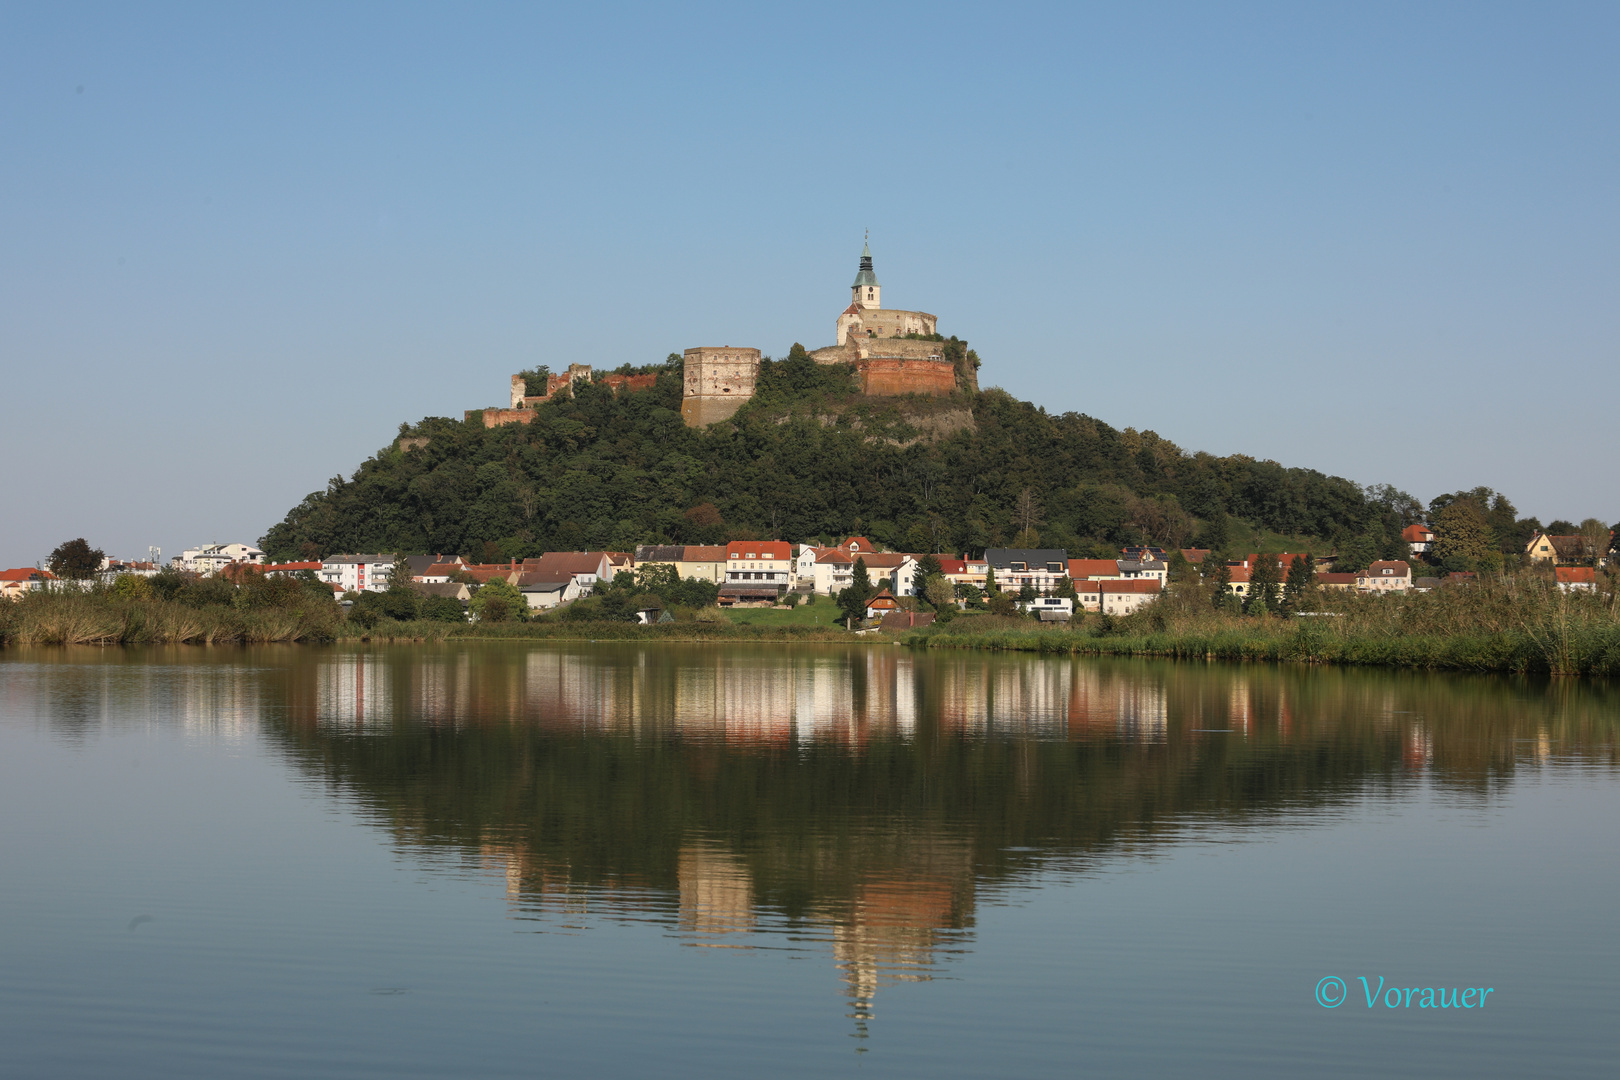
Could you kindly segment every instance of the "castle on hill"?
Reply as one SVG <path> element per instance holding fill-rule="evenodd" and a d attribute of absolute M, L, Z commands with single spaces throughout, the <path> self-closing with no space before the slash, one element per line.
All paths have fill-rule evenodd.
<path fill-rule="evenodd" d="M 836 344 L 809 352 L 811 358 L 821 364 L 848 363 L 855 368 L 863 394 L 884 396 L 914 393 L 945 397 L 957 390 L 955 365 L 944 357 L 941 342 L 937 340 L 937 317 L 926 312 L 882 308 L 882 290 L 873 266 L 869 245 L 863 247 L 858 271 L 851 288 L 851 303 L 836 318 Z M 685 389 L 681 413 L 689 426 L 704 426 L 729 418 L 753 395 L 761 353 L 758 349 L 700 347 L 685 350 Z"/>
<path fill-rule="evenodd" d="M 835 344 L 809 352 L 810 359 L 822 364 L 849 363 L 855 370 L 862 393 L 873 396 L 924 395 L 945 397 L 957 391 L 956 366 L 945 357 L 936 329 L 937 317 L 926 312 L 885 308 L 869 245 L 863 247 L 849 305 L 837 316 Z M 683 419 L 690 426 L 705 426 L 731 418 L 754 394 L 762 353 L 751 347 L 691 347 L 684 351 Z M 523 375 L 511 377 L 511 409 L 482 409 L 485 427 L 532 420 L 534 406 L 571 387 L 575 381 L 592 379 L 591 367 L 572 363 L 564 374 L 550 376 L 544 395 L 528 395 Z M 649 388 L 657 377 L 612 375 L 604 377 L 616 392 Z"/>

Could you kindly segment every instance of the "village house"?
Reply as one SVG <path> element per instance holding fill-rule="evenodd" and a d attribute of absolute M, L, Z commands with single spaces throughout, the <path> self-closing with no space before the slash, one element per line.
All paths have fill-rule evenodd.
<path fill-rule="evenodd" d="M 1052 590 L 1062 578 L 1068 575 L 1068 553 L 1061 549 L 1008 549 L 994 548 L 986 551 L 985 558 L 999 588 L 1005 591 L 1015 592 L 1027 585 L 1043 592 Z"/>
<path fill-rule="evenodd" d="M 187 549 L 171 560 L 171 567 L 205 576 L 216 573 L 231 563 L 261 564 L 266 560 L 262 550 L 240 543 L 221 544 L 216 544 Z"/>
<path fill-rule="evenodd" d="M 1594 567 L 1556 567 L 1554 571 L 1557 586 L 1560 591 L 1569 592 L 1581 591 L 1595 592 L 1597 588 L 1596 571 Z"/>
<path fill-rule="evenodd" d="M 726 578 L 720 589 L 721 604 L 766 600 L 773 602 L 795 585 L 794 559 L 791 544 L 781 541 L 739 540 L 727 544 Z"/>
<path fill-rule="evenodd" d="M 719 584 L 724 584 L 727 559 L 727 551 L 725 545 L 644 545 L 637 548 L 634 558 L 636 568 L 655 566 L 671 566 L 680 580 L 692 579 Z"/>
<path fill-rule="evenodd" d="M 1086 558 L 1067 560 L 1067 573 L 1073 582 L 1096 580 L 1122 580 L 1119 560 L 1110 559 Z"/>
<path fill-rule="evenodd" d="M 418 583 L 431 584 L 447 583 L 454 567 L 466 564 L 461 556 L 425 555 L 411 555 L 406 557 L 411 580 Z"/>
<path fill-rule="evenodd" d="M 1357 587 L 1360 591 L 1381 594 L 1404 592 L 1411 588 L 1412 580 L 1411 569 L 1407 562 L 1398 560 L 1388 561 L 1381 561 L 1372 562 L 1367 571 L 1357 574 Z"/>
<path fill-rule="evenodd" d="M 1126 615 L 1157 599 L 1161 595 L 1162 585 L 1157 579 L 1144 578 L 1133 580 L 1097 580 L 1074 583 L 1081 610 L 1113 615 Z"/>
<path fill-rule="evenodd" d="M 280 563 L 266 563 L 259 568 L 265 577 L 276 577 L 293 576 L 306 571 L 319 575 L 324 566 L 323 562 L 311 560 Z"/>
<path fill-rule="evenodd" d="M 471 590 L 469 586 L 460 582 L 426 583 L 414 580 L 410 585 L 411 590 L 421 596 L 431 598 L 448 598 L 456 600 L 462 605 L 464 612 L 470 602 Z"/>
<path fill-rule="evenodd" d="M 583 595 L 591 592 L 599 581 L 603 583 L 611 582 L 618 573 L 608 552 L 549 552 L 536 559 L 525 559 L 520 567 L 513 567 L 523 573 L 558 574 L 568 574 L 574 579 Z"/>
<path fill-rule="evenodd" d="M 1017 605 L 1021 611 L 1034 613 L 1042 621 L 1065 621 L 1072 618 L 1075 603 L 1070 597 L 1054 596 L 1044 596 L 1028 602 L 1021 602 Z"/>
<path fill-rule="evenodd" d="M 849 586 L 853 575 L 854 558 L 843 548 L 809 548 L 811 557 L 805 561 L 802 551 L 799 566 L 808 570 L 808 582 L 813 592 L 830 596 Z M 806 578 L 800 577 L 802 583 Z"/>
<path fill-rule="evenodd" d="M 982 589 L 986 582 L 989 565 L 984 557 L 973 558 L 964 556 L 958 568 L 953 560 L 952 566 L 945 566 L 942 559 L 942 568 L 947 579 L 955 586 L 971 586 Z"/>
<path fill-rule="evenodd" d="M 1435 537 L 1434 532 L 1425 524 L 1413 524 L 1405 528 L 1401 534 L 1401 538 L 1408 543 L 1410 550 L 1415 554 L 1421 554 L 1426 553 L 1432 549 Z"/>
<path fill-rule="evenodd" d="M 880 619 L 891 613 L 899 610 L 899 602 L 889 590 L 885 589 L 880 591 L 867 602 L 865 618 L 870 619 Z"/>
<path fill-rule="evenodd" d="M 49 571 L 30 567 L 25 567 L 0 571 L 0 598 L 15 600 L 32 591 L 48 588 L 50 582 L 57 580 Z"/>
<path fill-rule="evenodd" d="M 582 586 L 579 576 L 566 570 L 539 571 L 535 570 L 520 571 L 515 574 L 513 583 L 523 596 L 527 607 L 532 610 L 548 610 L 573 601 L 590 593 L 591 589 Z"/>
<path fill-rule="evenodd" d="M 1122 559 L 1117 562 L 1118 576 L 1126 580 L 1141 580 L 1150 579 L 1158 581 L 1162 587 L 1167 580 L 1168 564 L 1161 559 L 1150 560 L 1132 559 Z"/>
<path fill-rule="evenodd" d="M 389 577 L 393 570 L 395 558 L 394 554 L 340 554 L 326 557 L 322 562 L 319 574 L 322 580 L 341 592 L 386 592 Z"/>
<path fill-rule="evenodd" d="M 156 562 L 146 561 L 126 561 L 113 558 L 104 557 L 98 576 L 103 583 L 111 584 L 120 576 L 126 575 L 144 577 L 154 577 L 161 569 Z"/>
<path fill-rule="evenodd" d="M 866 562 L 870 582 L 875 586 L 882 587 L 884 583 L 897 596 L 916 596 L 917 576 L 917 561 L 914 555 L 899 553 L 870 553 L 858 556 Z"/>
<path fill-rule="evenodd" d="M 1537 532 L 1526 545 L 1526 554 L 1533 563 L 1551 562 L 1554 566 L 1596 561 L 1602 564 L 1613 535 L 1610 530 L 1608 542 L 1603 544 L 1604 551 L 1594 552 L 1586 538 L 1581 535 L 1554 535 Z"/>
<path fill-rule="evenodd" d="M 1339 572 L 1324 572 L 1316 574 L 1316 583 L 1320 588 L 1347 591 L 1356 590 L 1358 577 L 1357 573 Z"/>

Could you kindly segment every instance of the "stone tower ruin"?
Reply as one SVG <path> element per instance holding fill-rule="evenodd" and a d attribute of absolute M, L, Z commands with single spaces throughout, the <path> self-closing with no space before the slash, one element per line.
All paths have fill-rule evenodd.
<path fill-rule="evenodd" d="M 728 419 L 754 395 L 761 354 L 760 349 L 726 346 L 689 348 L 684 351 L 684 389 L 681 413 L 687 426 L 704 426 Z"/>

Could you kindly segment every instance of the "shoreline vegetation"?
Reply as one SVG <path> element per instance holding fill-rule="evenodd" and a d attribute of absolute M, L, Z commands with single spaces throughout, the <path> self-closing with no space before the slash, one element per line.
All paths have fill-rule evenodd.
<path fill-rule="evenodd" d="M 1538 575 L 1497 575 L 1419 595 L 1387 597 L 1321 593 L 1313 610 L 1288 617 L 1244 615 L 1213 609 L 1202 587 L 1173 584 L 1161 600 L 1128 616 L 1089 614 L 1069 625 L 987 614 L 961 614 L 923 629 L 855 634 L 834 625 L 806 624 L 804 609 L 703 610 L 679 621 L 661 624 L 559 619 L 473 623 L 382 618 L 356 622 L 331 603 L 294 602 L 278 606 L 234 606 L 121 596 L 115 588 L 34 595 L 0 606 L 0 645 L 238 644 L 359 642 L 424 643 L 470 640 L 865 643 L 925 648 L 1031 652 L 1046 655 L 1155 657 L 1186 660 L 1296 663 L 1587 677 L 1620 676 L 1620 592 L 1568 593 Z"/>

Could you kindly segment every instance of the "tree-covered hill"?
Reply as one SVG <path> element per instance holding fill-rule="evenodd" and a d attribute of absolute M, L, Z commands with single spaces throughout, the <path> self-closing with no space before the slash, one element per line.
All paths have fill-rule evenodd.
<path fill-rule="evenodd" d="M 631 550 L 639 543 L 712 543 L 738 537 L 831 538 L 856 533 L 907 551 L 976 551 L 1003 544 L 1068 548 L 1074 556 L 1109 553 L 1128 542 L 1226 547 L 1231 516 L 1283 535 L 1316 537 L 1376 558 L 1400 553 L 1399 530 L 1421 512 L 1416 500 L 1391 488 L 1364 489 L 1348 480 L 1268 461 L 1187 452 L 1151 432 L 1121 431 L 1084 414 L 1053 414 L 995 388 L 950 399 L 864 398 L 855 392 L 849 367 L 816 365 L 796 346 L 788 359 L 762 363 L 757 396 L 730 421 L 695 431 L 681 420 L 682 374 L 678 356 L 659 368 L 655 389 L 617 395 L 599 381 L 538 407 L 534 422 L 485 429 L 476 414 L 470 423 L 437 417 L 401 427 L 398 441 L 294 507 L 259 543 L 275 560 L 351 551 L 460 553 L 478 560 L 520 557 L 561 549 Z M 954 412 L 958 423 L 931 423 Z"/>

